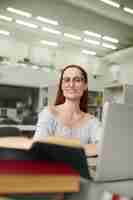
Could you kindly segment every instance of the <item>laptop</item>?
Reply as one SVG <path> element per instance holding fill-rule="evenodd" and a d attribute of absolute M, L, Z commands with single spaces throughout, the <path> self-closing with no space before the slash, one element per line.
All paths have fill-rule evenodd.
<path fill-rule="evenodd" d="M 113 103 L 113 104 L 106 103 L 104 106 L 103 111 L 103 126 L 101 130 L 101 139 L 98 145 L 98 157 L 96 163 L 96 167 L 94 167 L 89 170 L 91 176 L 93 180 L 98 181 L 110 181 L 126 179 L 126 180 L 133 179 L 133 158 L 132 154 L 133 144 L 133 107 L 132 105 L 120 104 Z"/>

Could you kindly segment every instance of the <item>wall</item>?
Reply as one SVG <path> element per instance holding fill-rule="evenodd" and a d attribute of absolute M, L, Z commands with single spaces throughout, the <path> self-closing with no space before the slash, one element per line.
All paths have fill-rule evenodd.
<path fill-rule="evenodd" d="M 1 45 L 0 52 L 0 56 L 5 56 L 10 57 L 11 61 L 15 61 L 20 60 L 27 56 L 28 54 L 28 45 L 20 41 L 19 42 L 15 39 L 8 37 L 10 38 L 3 37 L 5 36 L 0 36 L 0 47 Z"/>
<path fill-rule="evenodd" d="M 56 82 L 57 73 L 55 72 L 48 72 L 40 71 L 32 69 L 15 67 L 13 68 L 12 66 L 12 68 L 0 66 L 0 83 L 5 83 L 13 85 L 17 85 L 30 86 L 37 87 L 44 86 L 50 84 L 54 84 L 54 82 Z"/>

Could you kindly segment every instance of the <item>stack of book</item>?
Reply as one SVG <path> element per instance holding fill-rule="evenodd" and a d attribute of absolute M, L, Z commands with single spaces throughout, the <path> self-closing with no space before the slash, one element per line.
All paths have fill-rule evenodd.
<path fill-rule="evenodd" d="M 9 138 L 1 138 L 0 143 L 0 195 L 15 194 L 38 194 L 62 192 L 78 192 L 80 189 L 80 176 L 89 177 L 87 164 L 84 150 L 77 142 L 75 143 L 71 141 L 71 144 L 67 141 L 65 146 L 61 141 L 56 139 L 54 143 L 52 139 L 43 142 L 35 141 L 25 138 L 19 138 L 15 137 Z"/>
<path fill-rule="evenodd" d="M 78 192 L 79 190 L 79 175 L 78 171 L 74 170 L 70 165 L 65 164 L 61 162 L 56 163 L 52 163 L 47 161 L 27 160 L 0 160 L 0 194 L 23 193 L 32 193 L 30 194 L 36 193 L 67 192 Z"/>

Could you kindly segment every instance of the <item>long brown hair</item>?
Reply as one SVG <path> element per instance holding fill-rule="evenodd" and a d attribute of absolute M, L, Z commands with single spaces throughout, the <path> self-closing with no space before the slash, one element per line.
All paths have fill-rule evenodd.
<path fill-rule="evenodd" d="M 69 68 L 75 68 L 81 71 L 82 74 L 84 78 L 84 81 L 87 85 L 88 81 L 88 77 L 86 72 L 81 66 L 77 65 L 69 65 L 65 67 L 61 72 L 60 80 L 59 82 L 59 86 L 57 92 L 56 99 L 54 105 L 59 105 L 64 103 L 65 102 L 65 98 L 62 91 L 62 83 L 64 72 Z M 80 100 L 80 107 L 81 111 L 82 111 L 87 113 L 88 111 L 88 89 L 86 89 L 83 94 L 83 95 Z"/>

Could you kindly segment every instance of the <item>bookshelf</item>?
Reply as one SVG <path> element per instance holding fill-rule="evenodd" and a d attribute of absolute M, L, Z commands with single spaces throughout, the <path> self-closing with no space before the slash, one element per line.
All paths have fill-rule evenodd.
<path fill-rule="evenodd" d="M 113 103 L 116 102 L 114 103 L 119 103 L 123 104 L 125 103 L 129 104 L 133 104 L 133 85 L 125 84 L 119 84 L 117 85 L 111 85 L 104 88 L 103 98 L 103 102 L 107 102 L 106 101 Z"/>
<path fill-rule="evenodd" d="M 89 91 L 88 97 L 89 95 L 88 104 L 88 109 L 90 113 L 94 115 L 100 119 L 101 119 L 102 110 L 103 96 L 103 92 L 101 91 Z"/>

